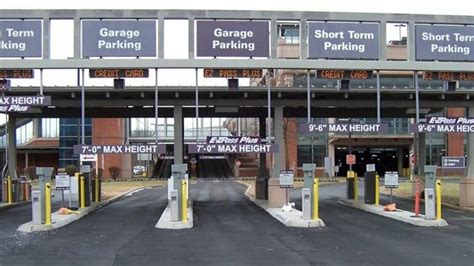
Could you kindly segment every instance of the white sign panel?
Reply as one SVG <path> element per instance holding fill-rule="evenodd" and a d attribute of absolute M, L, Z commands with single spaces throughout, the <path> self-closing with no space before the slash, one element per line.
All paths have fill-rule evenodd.
<path fill-rule="evenodd" d="M 283 188 L 292 188 L 293 186 L 293 175 L 294 177 L 293 171 L 289 170 L 281 170 L 280 173 L 279 178 L 280 176 L 280 187 Z"/>
<path fill-rule="evenodd" d="M 384 186 L 387 188 L 398 188 L 399 183 L 398 178 L 399 178 L 398 173 L 399 172 L 387 172 L 385 173 Z"/>
<path fill-rule="evenodd" d="M 151 161 L 152 159 L 152 154 L 138 154 L 137 156 L 137 160 L 140 161 Z"/>
<path fill-rule="evenodd" d="M 97 154 L 80 154 L 80 161 L 83 162 L 89 161 L 90 162 L 96 162 L 97 160 Z"/>
<path fill-rule="evenodd" d="M 56 191 L 57 190 L 69 190 L 70 186 L 70 182 L 69 184 L 70 179 L 69 175 L 65 174 L 58 174 L 60 175 L 56 175 L 55 182 Z"/>
<path fill-rule="evenodd" d="M 375 168 L 375 164 L 367 164 L 366 167 L 366 171 L 368 172 L 372 172 L 376 171 Z"/>

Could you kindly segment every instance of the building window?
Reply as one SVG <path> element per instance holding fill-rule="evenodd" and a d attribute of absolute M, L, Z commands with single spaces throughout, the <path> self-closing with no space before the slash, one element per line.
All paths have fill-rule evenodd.
<path fill-rule="evenodd" d="M 296 25 L 281 25 L 279 29 L 279 37 L 287 44 L 299 44 L 299 27 Z"/>
<path fill-rule="evenodd" d="M 81 143 L 81 120 L 76 118 L 60 118 L 59 121 L 59 167 L 63 168 L 70 164 L 78 165 L 79 156 L 73 154 L 73 146 Z M 88 145 L 92 144 L 92 135 L 91 137 L 92 129 L 92 119 L 86 117 L 85 122 L 85 144 Z"/>

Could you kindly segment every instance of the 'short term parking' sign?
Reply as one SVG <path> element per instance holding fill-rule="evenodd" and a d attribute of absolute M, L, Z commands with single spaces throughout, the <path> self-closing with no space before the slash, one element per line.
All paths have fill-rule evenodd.
<path fill-rule="evenodd" d="M 348 59 L 379 59 L 379 23 L 354 23 L 332 22 L 308 22 L 308 28 L 309 33 L 308 40 L 308 44 L 309 58 L 325 58 Z"/>
<path fill-rule="evenodd" d="M 0 20 L 0 57 L 42 57 L 42 20 Z"/>
<path fill-rule="evenodd" d="M 416 41 L 416 60 L 436 60 L 459 61 L 474 61 L 474 28 L 472 25 L 468 26 L 442 25 L 415 25 Z"/>

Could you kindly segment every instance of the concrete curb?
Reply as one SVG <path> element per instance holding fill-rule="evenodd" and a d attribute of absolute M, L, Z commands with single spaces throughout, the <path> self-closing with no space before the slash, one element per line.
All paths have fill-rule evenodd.
<path fill-rule="evenodd" d="M 0 212 L 4 210 L 6 210 L 17 207 L 29 204 L 32 202 L 29 199 L 28 201 L 16 202 L 11 204 L 5 203 L 0 203 Z"/>
<path fill-rule="evenodd" d="M 57 212 L 52 213 L 51 217 L 52 223 L 51 225 L 46 225 L 42 224 L 40 225 L 36 225 L 31 221 L 21 225 L 17 229 L 17 231 L 27 233 L 42 231 L 46 231 L 55 229 L 60 228 L 77 220 L 116 201 L 129 194 L 143 189 L 146 187 L 140 187 L 125 192 L 112 198 L 79 210 L 79 214 L 75 214 L 61 215 Z"/>
<path fill-rule="evenodd" d="M 171 219 L 171 213 L 169 205 L 166 207 L 157 223 L 156 222 L 155 228 L 162 229 L 188 229 L 193 227 L 193 205 L 192 201 L 190 201 L 188 211 L 188 218 L 187 222 L 182 222 L 180 221 L 176 222 L 172 222 Z"/>
<path fill-rule="evenodd" d="M 442 206 L 448 208 L 456 210 L 463 211 L 474 212 L 474 208 L 462 207 L 446 203 L 442 203 Z M 398 196 L 394 195 L 393 197 L 405 200 L 413 200 L 413 198 L 412 197 L 408 197 Z M 382 193 L 380 194 L 387 197 L 391 196 L 389 194 Z M 420 199 L 420 202 L 424 202 L 424 199 Z"/>
<path fill-rule="evenodd" d="M 303 213 L 296 209 L 292 208 L 290 212 L 285 212 L 280 208 L 272 208 L 268 207 L 268 202 L 264 200 L 259 200 L 254 198 L 248 194 L 249 189 L 252 187 L 244 182 L 238 181 L 237 182 L 246 186 L 247 186 L 247 191 L 246 189 L 245 195 L 248 199 L 267 212 L 274 218 L 283 224 L 288 227 L 311 228 L 317 227 L 321 227 L 326 226 L 322 219 L 312 220 L 306 220 L 302 219 Z"/>
<path fill-rule="evenodd" d="M 406 223 L 418 226 L 429 227 L 440 227 L 449 226 L 445 219 L 437 220 L 426 220 L 424 215 L 419 215 L 419 218 L 413 217 L 414 213 L 398 209 L 394 212 L 389 212 L 383 211 L 383 206 L 379 205 L 372 205 L 354 201 L 354 200 L 341 199 L 338 202 L 343 205 L 359 209 L 368 212 L 382 216 Z"/>

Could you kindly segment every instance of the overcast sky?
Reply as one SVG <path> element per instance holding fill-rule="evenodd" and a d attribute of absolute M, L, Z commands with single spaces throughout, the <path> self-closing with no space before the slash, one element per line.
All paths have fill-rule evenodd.
<path fill-rule="evenodd" d="M 242 10 L 284 10 L 307 11 L 334 11 L 357 12 L 405 13 L 432 14 L 467 15 L 474 15 L 474 0 L 395 0 L 391 1 L 385 0 L 342 0 L 334 1 L 288 0 L 238 0 L 234 1 L 210 0 L 174 0 L 170 1 L 162 0 L 134 0 L 130 1 L 116 0 L 84 0 L 80 1 L 56 0 L 0 0 L 0 9 L 38 8 L 43 9 L 76 9 L 80 8 L 95 9 L 219 9 Z"/>

